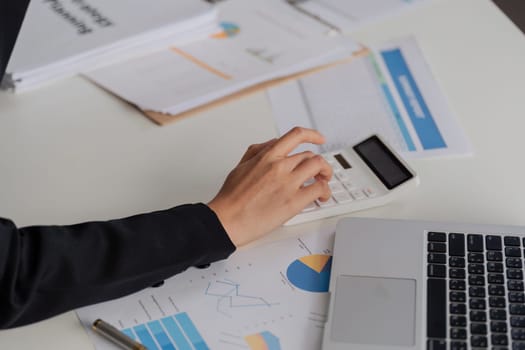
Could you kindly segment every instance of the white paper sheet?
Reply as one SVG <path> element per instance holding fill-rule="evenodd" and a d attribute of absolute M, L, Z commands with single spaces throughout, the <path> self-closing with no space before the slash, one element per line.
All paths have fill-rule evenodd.
<path fill-rule="evenodd" d="M 372 22 L 376 22 L 402 13 L 408 10 L 413 9 L 418 6 L 431 0 L 326 0 L 285 0 L 300 11 L 324 24 L 329 29 L 347 33 L 358 29 L 362 26 Z"/>
<path fill-rule="evenodd" d="M 160 288 L 148 288 L 141 292 L 116 300 L 87 307 L 77 310 L 78 316 L 95 344 L 97 350 L 116 349 L 111 343 L 91 331 L 91 324 L 99 317 L 145 344 L 151 350 L 179 349 L 183 350 L 218 349 L 244 349 L 259 350 L 256 344 L 266 343 L 268 350 L 290 349 L 315 350 L 320 348 L 328 303 L 327 294 L 330 272 L 334 233 L 333 227 L 320 232 L 310 232 L 298 237 L 238 251 L 224 261 L 217 262 L 205 269 L 192 268 L 168 280 Z M 175 325 L 179 327 L 182 338 L 175 333 Z M 198 336 L 191 329 L 192 325 L 197 330 Z"/>
<path fill-rule="evenodd" d="M 269 89 L 268 94 L 279 131 L 282 135 L 293 126 L 298 125 L 317 129 L 326 136 L 327 143 L 321 147 L 303 146 L 298 151 L 308 149 L 318 152 L 333 151 L 350 145 L 374 133 L 379 134 L 406 158 L 419 158 L 423 157 L 465 155 L 471 154 L 471 147 L 456 117 L 428 67 L 414 39 L 406 38 L 385 45 L 375 50 L 369 55 L 300 79 Z"/>
<path fill-rule="evenodd" d="M 167 48 L 156 53 L 87 73 L 88 77 L 100 85 L 143 109 L 172 114 L 177 114 L 215 100 L 261 82 L 297 73 L 313 67 L 347 57 L 360 48 L 355 42 L 348 38 L 327 38 L 318 23 L 302 15 L 279 0 L 255 1 L 231 0 L 220 4 L 219 11 L 224 30 L 210 39 L 182 46 Z"/>

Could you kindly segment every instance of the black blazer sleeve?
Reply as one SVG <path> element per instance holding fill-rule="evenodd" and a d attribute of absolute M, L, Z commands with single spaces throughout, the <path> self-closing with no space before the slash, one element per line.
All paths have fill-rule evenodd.
<path fill-rule="evenodd" d="M 123 296 L 150 286 L 190 267 L 206 264 L 228 257 L 235 248 L 214 212 L 204 204 L 188 204 L 165 210 L 104 222 L 90 222 L 68 226 L 37 226 L 17 228 L 11 220 L 0 219 L 0 328 L 9 328 L 32 323 L 78 307 Z"/>

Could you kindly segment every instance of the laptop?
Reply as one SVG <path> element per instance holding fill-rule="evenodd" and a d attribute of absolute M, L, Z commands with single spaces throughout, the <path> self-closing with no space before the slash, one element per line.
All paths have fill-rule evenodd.
<path fill-rule="evenodd" d="M 431 350 L 452 349 L 525 349 L 525 302 L 523 272 L 523 263 L 525 243 L 525 227 L 435 222 L 424 221 L 355 218 L 344 218 L 337 223 L 332 270 L 329 290 L 331 294 L 328 320 L 324 331 L 323 350 L 358 349 L 362 350 L 425 349 Z"/>

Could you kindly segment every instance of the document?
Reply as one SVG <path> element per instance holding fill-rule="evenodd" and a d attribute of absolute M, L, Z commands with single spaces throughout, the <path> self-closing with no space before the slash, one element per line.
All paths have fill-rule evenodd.
<path fill-rule="evenodd" d="M 259 83 L 294 74 L 325 64 L 351 57 L 352 53 L 362 48 L 351 39 L 342 37 L 327 38 L 320 24 L 302 15 L 280 0 L 253 1 L 239 0 L 230 0 L 217 4 L 222 28 L 209 39 L 180 46 L 171 46 L 152 54 L 89 72 L 85 75 L 97 84 L 144 110 L 152 111 L 175 115 L 230 95 Z"/>
<path fill-rule="evenodd" d="M 318 152 L 334 151 L 356 143 L 374 133 L 381 135 L 384 139 L 406 158 L 422 158 L 440 156 L 455 156 L 471 154 L 471 147 L 458 121 L 445 96 L 433 76 L 414 38 L 404 38 L 384 45 L 349 63 L 335 66 L 326 70 L 269 89 L 267 95 L 270 101 L 277 126 L 282 135 L 291 127 L 297 125 L 318 129 L 327 138 L 326 144 L 319 147 L 307 146 L 300 147 L 297 151 L 308 149 Z"/>
<path fill-rule="evenodd" d="M 229 259 L 215 263 L 204 269 L 192 268 L 167 280 L 162 287 L 146 289 L 138 293 L 119 299 L 76 310 L 78 316 L 98 350 L 114 349 L 109 342 L 91 331 L 91 323 L 100 318 L 112 324 L 126 334 L 144 344 L 150 350 L 179 349 L 183 350 L 218 349 L 278 350 L 291 349 L 314 350 L 320 349 L 328 305 L 328 289 L 331 269 L 334 227 L 306 233 L 298 237 L 240 250 L 234 253 Z"/>
<path fill-rule="evenodd" d="M 288 3 L 302 13 L 315 19 L 326 26 L 328 30 L 346 33 L 353 31 L 369 23 L 377 22 L 415 8 L 422 4 L 429 2 L 431 0 L 368 0 L 364 1 L 360 0 L 284 0 Z"/>
<path fill-rule="evenodd" d="M 177 44 L 199 38 L 204 34 L 208 35 L 217 28 L 217 14 L 213 6 L 201 0 L 156 0 L 152 5 L 139 0 L 36 0 L 30 2 L 26 16 L 7 68 L 7 75 L 2 85 L 20 91 L 37 86 L 48 81 L 74 74 L 136 54 L 147 52 L 153 48 L 158 49 L 169 44 Z"/>

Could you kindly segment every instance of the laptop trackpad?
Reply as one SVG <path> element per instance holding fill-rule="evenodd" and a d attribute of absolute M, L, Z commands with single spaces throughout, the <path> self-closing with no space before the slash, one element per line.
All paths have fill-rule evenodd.
<path fill-rule="evenodd" d="M 337 279 L 335 294 L 335 304 L 333 310 L 332 328 L 331 337 L 333 341 L 360 344 L 393 345 L 410 346 L 415 344 L 415 314 L 416 292 L 416 281 L 411 279 L 383 278 L 340 275 Z"/>

